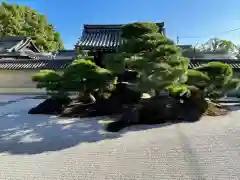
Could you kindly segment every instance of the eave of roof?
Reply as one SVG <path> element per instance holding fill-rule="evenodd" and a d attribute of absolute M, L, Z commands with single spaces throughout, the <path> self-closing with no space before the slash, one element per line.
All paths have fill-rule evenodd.
<path fill-rule="evenodd" d="M 200 66 L 206 64 L 210 62 L 221 62 L 227 64 L 234 69 L 236 69 L 240 70 L 240 60 L 236 60 L 222 59 L 213 59 L 215 60 L 211 59 L 192 59 L 191 61 L 190 59 L 189 67 L 190 69 L 199 67 Z"/>
<path fill-rule="evenodd" d="M 46 53 L 39 53 L 28 51 L 18 51 L 14 52 L 10 52 L 4 53 L 0 53 L 0 60 L 6 58 L 10 57 L 14 57 L 16 59 L 25 59 L 23 58 L 30 59 L 53 59 L 53 58 L 52 54 Z"/>
<path fill-rule="evenodd" d="M 73 60 L 36 60 L 23 59 L 19 60 L 0 60 L 0 71 L 1 69 L 10 70 L 29 70 L 40 69 L 38 70 L 45 69 L 52 69 L 54 70 L 63 69 L 65 68 L 73 62 Z"/>

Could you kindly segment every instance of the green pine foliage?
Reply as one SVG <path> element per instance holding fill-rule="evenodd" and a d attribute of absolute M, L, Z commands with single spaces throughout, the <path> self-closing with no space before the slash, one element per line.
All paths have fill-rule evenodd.
<path fill-rule="evenodd" d="M 172 84 L 183 83 L 187 80 L 187 70 L 189 61 L 181 55 L 180 49 L 170 40 L 163 35 L 159 33 L 159 29 L 157 25 L 149 22 L 145 23 L 138 22 L 125 25 L 121 29 L 121 35 L 123 39 L 123 44 L 119 47 L 118 52 L 116 55 L 105 58 L 105 63 L 108 69 L 122 73 L 126 69 L 138 72 L 138 77 L 135 82 L 132 83 L 132 88 L 138 91 L 145 92 L 149 92 L 153 90 L 158 92 L 164 90 L 164 88 Z"/>
<path fill-rule="evenodd" d="M 69 67 L 65 69 L 63 76 L 64 86 L 66 90 L 70 91 L 85 92 L 85 91 L 92 92 L 101 89 L 101 90 L 107 88 L 115 83 L 116 79 L 116 77 L 109 70 L 102 68 L 98 66 L 93 62 L 89 60 L 85 60 L 81 59 L 82 60 L 75 60 Z"/>
<path fill-rule="evenodd" d="M 32 77 L 32 81 L 37 83 L 36 87 L 41 89 L 45 89 L 47 92 L 47 94 L 54 96 L 59 95 L 57 96 L 62 96 L 66 95 L 66 91 L 63 90 L 62 83 L 62 76 L 55 71 L 53 70 L 41 70 L 41 71 L 37 73 Z"/>
<path fill-rule="evenodd" d="M 90 94 L 96 92 L 104 93 L 106 91 L 112 91 L 115 87 L 117 80 L 111 71 L 100 67 L 90 60 L 79 59 L 75 61 L 65 69 L 62 75 L 58 74 L 55 70 L 42 70 L 38 73 L 33 76 L 32 80 L 37 83 L 37 88 L 42 88 L 47 90 L 48 94 L 53 95 L 59 94 L 59 95 L 63 94 L 67 94 L 69 92 L 77 92 L 82 95 Z"/>
<path fill-rule="evenodd" d="M 188 86 L 184 84 L 173 84 L 169 86 L 165 89 L 168 91 L 170 96 L 176 98 L 178 98 L 184 96 L 186 94 L 188 95 L 186 96 L 191 96 L 191 91 L 189 87 L 190 86 Z"/>
<path fill-rule="evenodd" d="M 137 23 L 133 23 L 127 24 L 121 28 L 121 37 L 126 39 L 137 38 L 144 34 L 153 33 L 158 33 L 159 29 L 159 26 L 158 28 L 157 24 L 149 22 L 135 22 Z"/>

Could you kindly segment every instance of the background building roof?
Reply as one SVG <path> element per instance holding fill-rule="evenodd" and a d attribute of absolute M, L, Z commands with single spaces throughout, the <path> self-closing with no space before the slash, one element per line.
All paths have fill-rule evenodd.
<path fill-rule="evenodd" d="M 5 36 L 0 39 L 0 53 L 13 52 L 20 51 L 24 48 L 30 45 L 33 52 L 38 52 L 39 54 L 40 50 L 37 47 L 29 37 L 21 36 Z"/>
<path fill-rule="evenodd" d="M 34 60 L 24 59 L 18 60 L 7 59 L 3 60 L 0 60 L 0 69 L 13 70 L 21 70 L 42 69 L 51 69 L 55 70 L 59 69 L 63 69 L 65 68 L 73 62 L 73 60 Z"/>
<path fill-rule="evenodd" d="M 46 52 L 41 52 L 34 43 L 31 38 L 23 36 L 6 36 L 1 39 L 0 40 L 0 60 L 17 59 L 29 59 L 42 60 L 61 59 L 65 60 L 70 59 L 75 59 L 77 55 L 75 50 L 61 50 L 55 54 Z"/>
<path fill-rule="evenodd" d="M 191 61 L 190 59 L 189 68 L 193 69 L 191 68 L 195 68 L 210 62 L 220 62 L 225 63 L 229 65 L 234 69 L 236 69 L 240 70 L 240 60 L 236 60 L 222 59 L 213 59 L 215 60 L 211 59 L 192 59 Z"/>

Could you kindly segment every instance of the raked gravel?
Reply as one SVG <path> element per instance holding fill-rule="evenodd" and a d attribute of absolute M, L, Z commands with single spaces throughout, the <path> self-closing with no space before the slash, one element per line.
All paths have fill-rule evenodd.
<path fill-rule="evenodd" d="M 204 117 L 201 121 L 189 124 L 185 123 L 172 125 L 156 126 L 137 126 L 126 129 L 119 133 L 108 133 L 104 132 L 100 121 L 92 119 L 87 120 L 73 119 L 62 119 L 52 116 L 46 116 L 28 115 L 27 110 L 40 102 L 39 98 L 32 100 L 22 100 L 16 103 L 0 107 L 0 155 L 0 180 L 116 180 L 182 180 L 240 180 L 240 111 L 235 111 L 227 116 L 221 117 Z"/>

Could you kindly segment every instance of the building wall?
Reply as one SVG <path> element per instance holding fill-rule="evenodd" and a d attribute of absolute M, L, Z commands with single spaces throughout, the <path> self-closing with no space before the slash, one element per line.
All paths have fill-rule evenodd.
<path fill-rule="evenodd" d="M 31 88 L 36 87 L 35 83 L 33 82 L 32 82 L 31 78 L 34 74 L 38 72 L 40 70 L 0 70 L 0 88 Z"/>
<path fill-rule="evenodd" d="M 0 70 L 0 93 L 5 93 L 19 91 L 41 92 L 44 92 L 44 90 L 36 89 L 36 83 L 31 80 L 32 76 L 38 72 L 40 71 L 38 70 Z"/>

